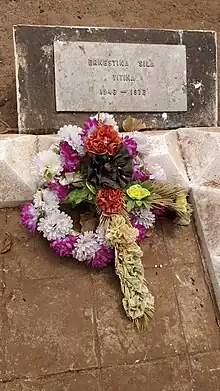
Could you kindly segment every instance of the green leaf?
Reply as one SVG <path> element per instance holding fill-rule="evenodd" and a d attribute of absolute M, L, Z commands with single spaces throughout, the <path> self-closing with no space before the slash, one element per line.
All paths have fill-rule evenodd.
<path fill-rule="evenodd" d="M 69 201 L 76 205 L 82 202 L 87 200 L 89 195 L 89 191 L 87 187 L 82 187 L 84 188 L 76 188 L 69 193 L 68 198 Z"/>
<path fill-rule="evenodd" d="M 137 206 L 140 207 L 143 205 L 141 204 L 145 201 L 137 200 L 136 203 Z"/>
<path fill-rule="evenodd" d="M 153 187 L 152 188 L 152 183 L 149 179 L 148 181 L 145 181 L 141 183 L 142 187 L 146 188 L 147 190 L 152 191 Z"/>
<path fill-rule="evenodd" d="M 129 213 L 130 213 L 134 207 L 135 205 L 135 201 L 130 199 L 128 200 L 130 201 L 128 201 L 126 206 L 128 214 Z"/>
<path fill-rule="evenodd" d="M 145 200 L 142 202 L 145 208 L 149 210 L 150 208 L 150 203 L 147 201 Z"/>
<path fill-rule="evenodd" d="M 94 186 L 87 182 L 86 181 L 86 185 L 90 192 L 95 195 L 96 194 L 96 190 Z"/>

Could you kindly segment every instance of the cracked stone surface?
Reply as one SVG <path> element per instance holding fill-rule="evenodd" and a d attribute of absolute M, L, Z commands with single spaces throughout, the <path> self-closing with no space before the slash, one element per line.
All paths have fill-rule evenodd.
<path fill-rule="evenodd" d="M 190 128 L 191 129 L 181 129 L 178 131 L 180 144 L 187 172 L 192 185 L 205 185 L 209 186 L 216 182 L 220 182 L 220 133 L 214 128 L 205 128 L 205 130 L 202 130 Z M 220 128 L 216 129 L 220 130 Z"/>
<path fill-rule="evenodd" d="M 0 255 L 0 280 L 1 284 L 0 315 L 2 326 L 0 341 L 0 391 L 61 391 L 65 390 L 90 391 L 128 391 L 149 389 L 153 391 L 217 391 L 219 386 L 219 361 L 220 339 L 215 310 L 201 261 L 200 252 L 193 225 L 175 230 L 171 222 L 163 220 L 157 225 L 154 235 L 143 243 L 145 274 L 150 288 L 155 296 L 156 304 L 155 316 L 149 323 L 148 331 L 138 333 L 122 311 L 120 287 L 112 266 L 99 271 L 86 269 L 85 265 L 55 256 L 44 239 L 39 234 L 31 235 L 19 223 L 19 209 L 0 209 L 0 217 L 1 239 L 6 231 L 12 235 L 13 245 L 9 251 Z"/>
<path fill-rule="evenodd" d="M 218 304 L 220 307 L 220 244 L 219 240 L 220 236 L 220 188 L 214 188 L 208 187 L 202 186 L 204 187 L 194 187 L 192 190 L 192 196 L 195 210 L 194 214 L 198 232 L 201 240 L 202 249 L 203 249 L 206 261 L 209 271 Z"/>
<path fill-rule="evenodd" d="M 26 135 L 2 135 L 0 139 L 0 207 L 8 207 L 17 205 L 27 200 L 31 200 L 36 187 L 35 181 L 30 173 L 30 168 L 34 155 L 38 152 L 49 148 L 52 144 L 58 140 L 57 135 L 44 135 L 40 136 Z M 158 164 L 164 169 L 167 174 L 167 178 L 170 183 L 179 184 L 185 188 L 189 188 L 188 180 L 184 165 L 181 156 L 178 139 L 178 135 L 176 131 L 160 132 L 159 133 L 151 132 L 144 132 L 149 141 L 149 147 L 148 160 L 151 165 Z"/>
<path fill-rule="evenodd" d="M 178 133 L 175 131 L 170 131 L 158 135 L 156 132 L 152 135 L 148 132 L 144 132 L 149 138 L 149 154 L 147 160 L 152 164 L 159 164 L 165 171 L 167 175 L 167 180 L 171 183 L 178 184 L 185 188 L 189 188 L 188 179 L 182 159 L 181 155 L 181 151 L 179 147 L 178 137 Z"/>
<path fill-rule="evenodd" d="M 30 173 L 30 163 L 33 157 L 36 153 L 36 136 L 28 135 L 0 135 L 0 207 L 7 206 L 12 206 L 30 199 L 32 196 L 35 189 L 35 184 Z"/>

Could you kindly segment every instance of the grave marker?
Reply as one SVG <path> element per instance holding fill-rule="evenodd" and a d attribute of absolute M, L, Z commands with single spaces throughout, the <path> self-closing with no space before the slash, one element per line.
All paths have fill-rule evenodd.
<path fill-rule="evenodd" d="M 19 132 L 41 134 L 55 132 L 61 125 L 69 123 L 82 123 L 89 115 L 99 111 L 113 112 L 120 123 L 130 113 L 135 117 L 143 119 L 148 129 L 165 129 L 183 127 L 217 126 L 217 87 L 216 64 L 216 33 L 207 31 L 187 31 L 135 29 L 121 29 L 73 27 L 21 26 L 14 26 L 18 119 Z"/>
<path fill-rule="evenodd" d="M 56 111 L 95 111 L 100 110 L 109 112 L 123 112 L 132 110 L 136 112 L 187 111 L 186 76 L 186 51 L 184 45 L 153 45 L 122 43 L 115 44 L 111 43 L 79 42 L 54 41 L 54 50 L 55 80 Z"/>

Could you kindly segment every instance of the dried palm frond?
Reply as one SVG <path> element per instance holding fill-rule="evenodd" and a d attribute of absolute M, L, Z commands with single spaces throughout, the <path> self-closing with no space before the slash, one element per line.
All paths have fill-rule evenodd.
<path fill-rule="evenodd" d="M 136 242 L 137 233 L 136 229 L 127 224 L 126 219 L 121 215 L 112 215 L 109 220 L 106 236 L 107 239 L 115 249 L 115 270 L 120 280 L 121 289 L 124 296 L 122 303 L 127 316 L 133 320 L 138 329 L 147 327 L 148 319 L 152 317 L 154 312 L 154 299 L 147 287 L 145 278 L 144 277 L 144 268 L 141 261 L 142 251 Z"/>

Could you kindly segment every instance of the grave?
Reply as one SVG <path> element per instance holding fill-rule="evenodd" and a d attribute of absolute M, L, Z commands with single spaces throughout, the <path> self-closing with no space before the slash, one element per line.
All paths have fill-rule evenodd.
<path fill-rule="evenodd" d="M 55 132 L 63 123 L 82 123 L 92 113 L 100 110 L 114 113 L 118 122 L 122 122 L 128 113 L 135 113 L 135 117 L 143 119 L 147 129 L 173 129 L 184 127 L 217 126 L 217 89 L 216 66 L 216 33 L 208 31 L 129 29 L 72 27 L 25 26 L 14 26 L 18 120 L 19 133 L 45 134 Z"/>
<path fill-rule="evenodd" d="M 123 119 L 130 115 L 143 120 L 147 136 L 149 136 L 148 130 L 156 130 L 150 133 L 148 157 L 149 162 L 162 164 L 168 175 L 168 181 L 190 188 L 195 208 L 195 218 L 199 234 L 219 306 L 220 302 L 219 235 L 220 174 L 220 163 L 218 159 L 218 152 L 220 143 L 217 122 L 216 33 L 208 31 L 128 29 L 78 27 L 14 26 L 14 34 L 18 119 L 19 135 L 8 135 L 0 136 L 0 149 L 1 181 L 5 188 L 0 187 L 0 207 L 12 206 L 30 199 L 35 189 L 35 184 L 29 172 L 29 167 L 34 154 L 48 148 L 57 137 L 52 134 L 65 124 L 77 124 L 82 125 L 88 116 L 100 110 L 113 113 L 118 123 L 122 123 Z M 214 153 L 212 157 L 210 151 Z"/>
<path fill-rule="evenodd" d="M 158 163 L 166 170 L 168 181 L 191 189 L 195 220 L 217 300 L 220 307 L 220 249 L 219 245 L 220 219 L 220 162 L 219 158 L 220 136 L 217 128 L 216 33 L 203 31 L 187 31 L 27 26 L 15 26 L 14 31 L 19 135 L 0 135 L 0 207 L 13 206 L 31 199 L 35 189 L 34 179 L 30 172 L 30 165 L 35 154 L 50 147 L 57 137 L 54 133 L 62 126 L 69 123 L 82 126 L 85 119 L 99 110 L 113 113 L 119 124 L 129 114 L 144 121 L 148 143 L 147 158 L 150 163 Z M 218 332 L 215 315 L 200 261 L 200 254 L 192 226 L 177 229 L 177 235 L 172 235 L 165 224 L 159 241 L 157 236 L 147 240 L 145 246 L 147 275 L 156 292 L 158 305 L 155 322 L 148 334 L 133 333 L 133 328 L 124 323 L 115 304 L 116 292 L 109 273 L 97 273 L 97 278 L 92 277 L 93 289 L 84 272 L 74 268 L 74 285 L 69 276 L 73 264 L 54 262 L 54 257 L 36 236 L 34 240 L 24 233 L 17 220 L 16 210 L 2 212 L 2 231 L 15 233 L 13 249 L 4 248 L 2 275 L 3 297 L 7 294 L 7 315 L 12 326 L 3 329 L 7 369 L 2 376 L 4 384 L 14 384 L 17 379 L 27 377 L 37 388 L 36 375 L 40 374 L 39 386 L 52 388 L 50 384 L 76 384 L 79 370 L 83 367 L 83 376 L 93 376 L 94 389 L 99 388 L 97 362 L 102 364 L 102 379 L 111 387 L 114 380 L 117 387 L 123 374 L 117 372 L 120 365 L 126 363 L 135 363 L 124 375 L 125 385 L 129 374 L 138 379 L 143 371 L 141 386 L 145 387 L 149 380 L 160 387 L 158 379 L 158 361 L 165 374 L 161 387 L 167 384 L 167 372 L 171 389 L 189 384 L 190 389 L 198 383 L 197 378 L 191 383 L 191 372 L 197 370 L 201 375 L 201 364 L 206 369 L 209 356 L 212 371 Z M 71 380 L 64 375 L 56 381 L 55 374 L 68 369 Z M 52 346 L 49 365 L 45 355 L 45 346 Z M 27 353 L 28 361 L 17 360 L 22 349 Z M 49 332 L 42 335 L 42 325 Z M 52 321 L 55 334 L 51 333 L 50 325 Z M 128 346 L 128 339 L 136 342 Z M 186 361 L 184 355 L 187 350 L 189 355 Z M 91 375 L 91 366 L 97 369 Z M 106 312 L 106 299 L 110 310 Z M 204 351 L 207 357 L 203 363 Z M 188 370 L 188 360 L 192 367 Z M 36 318 L 39 326 L 35 328 Z M 153 343 L 157 338 L 160 343 Z M 152 359 L 157 364 L 152 366 Z M 50 362 L 57 364 L 51 367 Z"/>

